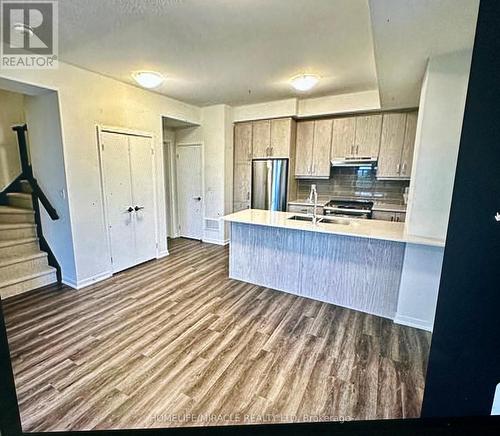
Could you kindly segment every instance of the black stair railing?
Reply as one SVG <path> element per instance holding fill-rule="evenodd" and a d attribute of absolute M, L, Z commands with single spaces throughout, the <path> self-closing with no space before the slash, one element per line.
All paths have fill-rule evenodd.
<path fill-rule="evenodd" d="M 21 164 L 22 175 L 29 183 L 33 192 L 33 195 L 38 199 L 45 209 L 52 220 L 58 220 L 59 218 L 57 212 L 41 189 L 36 179 L 33 175 L 33 172 L 29 157 L 25 132 L 27 131 L 27 125 L 25 124 L 20 126 L 14 126 L 13 129 L 17 134 Z"/>
<path fill-rule="evenodd" d="M 48 253 L 48 263 L 56 269 L 58 282 L 61 283 L 62 275 L 60 266 L 49 245 L 43 235 L 39 203 L 43 206 L 49 216 L 53 220 L 58 220 L 59 216 L 56 210 L 52 205 L 47 197 L 42 190 L 33 174 L 32 166 L 30 161 L 26 136 L 27 124 L 12 127 L 17 135 L 22 174 L 16 180 L 26 180 L 30 185 L 32 192 L 33 207 L 35 214 L 35 222 L 37 226 L 37 234 L 39 241 L 40 249 Z"/>

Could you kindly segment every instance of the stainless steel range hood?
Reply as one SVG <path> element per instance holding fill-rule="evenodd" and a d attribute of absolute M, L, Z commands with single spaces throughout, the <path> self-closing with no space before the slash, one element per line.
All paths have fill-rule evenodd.
<path fill-rule="evenodd" d="M 375 166 L 377 162 L 377 158 L 367 157 L 348 157 L 344 158 L 333 159 L 331 162 L 331 167 L 350 167 L 371 166 Z"/>

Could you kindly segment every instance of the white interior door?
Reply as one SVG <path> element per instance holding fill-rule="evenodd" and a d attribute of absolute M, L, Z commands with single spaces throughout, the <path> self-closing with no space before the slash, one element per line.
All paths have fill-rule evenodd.
<path fill-rule="evenodd" d="M 135 136 L 129 136 L 131 177 L 132 185 L 132 206 L 134 209 L 134 227 L 136 264 L 152 259 L 156 257 L 156 232 L 153 169 L 152 154 L 152 138 Z"/>
<path fill-rule="evenodd" d="M 179 229 L 180 236 L 195 239 L 202 239 L 202 207 L 203 203 L 202 194 L 202 173 L 201 168 L 202 164 L 201 151 L 201 146 L 181 146 L 177 148 L 177 190 Z"/>
<path fill-rule="evenodd" d="M 128 136 L 102 131 L 101 136 L 106 207 L 110 239 L 113 273 L 134 266 L 136 257 L 135 252 L 134 217 L 133 208 L 129 145 Z"/>
<path fill-rule="evenodd" d="M 151 138 L 103 131 L 101 132 L 102 158 L 106 207 L 112 258 L 112 272 L 118 272 L 156 257 L 156 224 L 152 154 L 152 142 Z"/>

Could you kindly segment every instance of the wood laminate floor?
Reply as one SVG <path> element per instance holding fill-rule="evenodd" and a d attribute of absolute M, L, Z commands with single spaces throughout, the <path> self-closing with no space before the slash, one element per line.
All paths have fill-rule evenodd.
<path fill-rule="evenodd" d="M 226 248 L 183 239 L 171 241 L 170 256 L 123 272 L 109 279 L 79 291 L 50 287 L 6 300 L 4 307 L 24 431 L 107 429 L 205 425 L 242 424 L 318 420 L 419 417 L 430 339 L 426 332 L 393 324 L 388 320 L 331 305 L 228 279 L 228 252 Z"/>

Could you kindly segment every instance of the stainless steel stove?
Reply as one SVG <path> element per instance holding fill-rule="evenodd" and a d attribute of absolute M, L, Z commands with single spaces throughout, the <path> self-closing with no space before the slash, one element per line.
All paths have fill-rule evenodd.
<path fill-rule="evenodd" d="M 326 204 L 324 208 L 324 215 L 331 216 L 362 219 L 372 219 L 372 212 L 373 202 L 366 200 L 332 200 Z"/>

